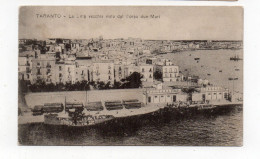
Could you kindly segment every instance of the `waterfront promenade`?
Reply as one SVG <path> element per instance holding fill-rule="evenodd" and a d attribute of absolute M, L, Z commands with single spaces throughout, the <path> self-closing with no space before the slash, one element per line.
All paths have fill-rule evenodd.
<path fill-rule="evenodd" d="M 143 102 L 143 89 L 116 89 L 112 90 L 101 90 L 81 91 L 74 91 L 54 92 L 47 92 L 31 93 L 25 94 L 25 101 L 28 108 L 32 108 L 36 105 L 42 105 L 45 103 L 63 103 L 65 106 L 65 101 L 68 102 L 82 102 L 85 106 L 87 102 L 92 102 L 112 100 L 120 100 L 124 99 L 125 100 L 136 99 L 142 102 Z"/>

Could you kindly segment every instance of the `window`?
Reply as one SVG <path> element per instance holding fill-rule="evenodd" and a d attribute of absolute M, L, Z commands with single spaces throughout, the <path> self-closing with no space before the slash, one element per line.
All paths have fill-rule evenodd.
<path fill-rule="evenodd" d="M 59 66 L 59 71 L 61 71 L 62 70 L 62 66 Z"/>
<path fill-rule="evenodd" d="M 142 72 L 145 72 L 144 68 L 142 68 Z"/>
<path fill-rule="evenodd" d="M 121 67 L 119 67 L 119 71 L 121 71 Z"/>
<path fill-rule="evenodd" d="M 149 72 L 152 72 L 152 68 L 150 68 Z"/>
<path fill-rule="evenodd" d="M 26 67 L 26 73 L 30 73 L 30 68 L 28 67 Z"/>
<path fill-rule="evenodd" d="M 47 73 L 50 73 L 51 71 L 51 69 L 47 69 Z"/>
<path fill-rule="evenodd" d="M 175 73 L 177 73 L 177 69 L 176 68 L 174 69 Z"/>
<path fill-rule="evenodd" d="M 40 66 L 40 64 L 41 63 L 37 62 L 37 66 Z"/>
<path fill-rule="evenodd" d="M 148 103 L 151 103 L 151 97 L 149 95 L 148 99 Z"/>
<path fill-rule="evenodd" d="M 31 78 L 30 77 L 29 73 L 28 75 L 27 73 L 27 79 Z"/>
<path fill-rule="evenodd" d="M 84 75 L 84 70 L 82 70 L 81 75 Z"/>
<path fill-rule="evenodd" d="M 165 68 L 165 72 L 167 72 L 167 68 Z"/>
<path fill-rule="evenodd" d="M 41 74 L 40 69 L 37 69 L 37 74 L 40 75 Z"/>
<path fill-rule="evenodd" d="M 170 72 L 172 72 L 172 68 L 170 68 Z"/>
<path fill-rule="evenodd" d="M 111 76 L 108 76 L 108 79 L 111 80 Z"/>
<path fill-rule="evenodd" d="M 150 74 L 149 78 L 152 78 L 152 75 Z"/>
<path fill-rule="evenodd" d="M 172 77 L 172 74 L 170 74 L 170 77 Z"/>
<path fill-rule="evenodd" d="M 59 77 L 62 77 L 62 75 L 63 74 L 59 73 Z"/>

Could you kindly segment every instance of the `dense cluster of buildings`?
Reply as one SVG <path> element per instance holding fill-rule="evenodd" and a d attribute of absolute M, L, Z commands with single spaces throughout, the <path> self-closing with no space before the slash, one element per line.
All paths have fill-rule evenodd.
<path fill-rule="evenodd" d="M 29 81 L 33 84 L 40 80 L 44 81 L 46 84 L 51 83 L 55 84 L 62 83 L 69 83 L 73 84 L 79 81 L 83 81 L 83 80 L 96 82 L 100 81 L 107 83 L 114 84 L 115 81 L 120 81 L 129 76 L 134 72 L 139 72 L 143 77 L 142 82 L 154 82 L 154 72 L 157 71 L 161 72 L 163 81 L 177 81 L 183 79 L 179 73 L 179 67 L 175 65 L 170 61 L 166 59 L 158 59 L 153 57 L 152 53 L 161 42 L 155 41 L 150 41 L 144 42 L 140 39 L 132 39 L 134 38 L 125 39 L 105 40 L 101 37 L 97 39 L 83 40 L 55 39 L 48 39 L 43 41 L 19 39 L 19 79 Z"/>
<path fill-rule="evenodd" d="M 185 78 L 180 72 L 178 66 L 168 59 L 158 58 L 154 58 L 156 54 L 171 52 L 178 50 L 189 49 L 223 48 L 238 49 L 242 47 L 241 41 L 224 41 L 220 42 L 214 41 L 159 41 L 135 39 L 134 38 L 122 39 L 105 40 L 101 37 L 94 39 L 82 40 L 60 39 L 51 39 L 41 40 L 19 39 L 19 79 L 27 81 L 34 85 L 39 80 L 43 81 L 47 84 L 53 83 L 54 84 L 67 83 L 74 84 L 81 81 L 100 82 L 108 83 L 112 85 L 117 81 L 121 81 L 135 72 L 142 74 L 142 83 L 150 84 L 150 88 L 146 92 L 145 103 L 167 103 L 185 101 L 189 98 L 193 101 L 206 101 L 228 99 L 228 93 L 226 89 L 219 87 L 211 86 L 196 88 L 199 89 L 190 96 L 179 89 L 173 89 L 163 84 L 170 82 L 176 82 L 186 80 L 195 80 L 200 85 L 208 85 L 209 81 L 200 79 L 193 79 L 193 77 Z M 156 80 L 155 73 L 160 74 L 162 83 Z"/>

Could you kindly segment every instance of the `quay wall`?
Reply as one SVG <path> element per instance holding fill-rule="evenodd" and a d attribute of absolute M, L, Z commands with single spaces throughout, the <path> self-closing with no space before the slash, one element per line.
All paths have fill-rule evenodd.
<path fill-rule="evenodd" d="M 143 102 L 144 98 L 143 89 L 116 89 L 112 90 L 101 90 L 81 91 L 74 91 L 54 92 L 47 92 L 31 93 L 25 94 L 25 100 L 26 104 L 29 108 L 33 108 L 36 105 L 42 105 L 45 103 L 61 103 L 65 104 L 65 100 L 66 98 L 66 102 L 83 102 L 81 103 L 85 104 L 88 102 L 102 101 L 111 100 L 118 100 L 133 99 L 137 99 L 142 102 Z"/>

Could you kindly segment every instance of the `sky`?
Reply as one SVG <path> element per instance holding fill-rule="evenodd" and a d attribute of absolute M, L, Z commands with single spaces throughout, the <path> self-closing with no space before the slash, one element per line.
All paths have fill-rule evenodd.
<path fill-rule="evenodd" d="M 19 38 L 32 38 L 36 39 L 57 38 L 84 39 L 96 38 L 102 35 L 104 39 L 125 38 L 131 37 L 154 40 L 243 40 L 243 7 L 185 7 L 181 6 L 169 7 L 95 7 L 51 7 L 49 6 L 39 7 L 32 6 L 20 7 L 19 22 Z M 96 15 L 103 16 L 103 18 L 88 18 L 92 15 Z M 46 16 L 52 14 L 56 14 L 56 18 L 50 18 Z M 150 15 L 157 15 L 161 18 L 150 18 Z M 139 17 L 146 14 L 149 18 L 143 19 Z M 116 18 L 106 18 L 107 15 L 114 15 Z M 138 16 L 138 18 L 126 18 L 132 15 L 133 16 Z M 86 18 L 76 18 L 81 16 L 82 17 L 86 16 Z M 72 16 L 75 18 L 68 18 Z"/>

